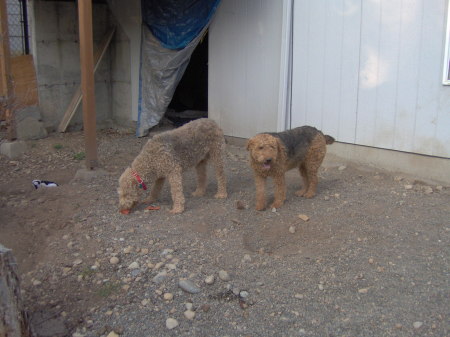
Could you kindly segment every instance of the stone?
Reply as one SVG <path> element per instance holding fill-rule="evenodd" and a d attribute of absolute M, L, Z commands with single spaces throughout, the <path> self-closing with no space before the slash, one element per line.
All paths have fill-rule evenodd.
<path fill-rule="evenodd" d="M 163 296 L 163 297 L 165 301 L 169 301 L 173 300 L 173 296 L 174 297 L 172 293 L 165 293 Z"/>
<path fill-rule="evenodd" d="M 200 292 L 201 290 L 200 288 L 191 281 L 189 280 L 180 280 L 179 283 L 179 287 L 183 290 L 191 294 L 196 294 Z"/>
<path fill-rule="evenodd" d="M 177 320 L 173 318 L 167 318 L 166 321 L 166 325 L 167 329 L 171 330 L 172 329 L 176 328 L 179 324 Z"/>
<path fill-rule="evenodd" d="M 195 312 L 191 310 L 187 310 L 184 312 L 184 316 L 188 319 L 190 320 L 194 319 L 195 315 Z"/>
<path fill-rule="evenodd" d="M 215 277 L 212 275 L 210 275 L 206 277 L 204 282 L 208 285 L 210 285 L 214 284 L 215 280 Z"/>
<path fill-rule="evenodd" d="M 159 273 L 154 277 L 152 281 L 154 282 L 152 283 L 158 284 L 162 283 L 165 280 L 167 276 L 167 272 L 165 270 Z"/>
<path fill-rule="evenodd" d="M 137 269 L 139 268 L 139 264 L 135 261 L 136 262 L 132 262 L 128 267 L 128 269 L 134 270 L 132 269 Z"/>
<path fill-rule="evenodd" d="M 304 214 L 299 214 L 298 217 L 302 220 L 306 222 L 307 220 L 308 222 L 310 218 L 306 215 Z"/>
<path fill-rule="evenodd" d="M 0 146 L 0 153 L 12 159 L 21 157 L 25 152 L 27 148 L 25 142 L 21 141 L 16 141 L 12 142 L 3 142 Z"/>
<path fill-rule="evenodd" d="M 219 271 L 219 278 L 223 281 L 229 281 L 231 279 L 227 271 L 223 270 Z"/>
<path fill-rule="evenodd" d="M 423 322 L 417 321 L 413 323 L 413 327 L 416 329 L 419 329 L 421 326 L 422 328 Z"/>
<path fill-rule="evenodd" d="M 32 117 L 27 117 L 22 120 L 18 121 L 16 128 L 17 134 L 17 138 L 21 140 L 32 140 L 39 139 L 47 137 L 48 134 L 44 126 L 43 122 L 40 121 Z"/>
<path fill-rule="evenodd" d="M 115 265 L 119 263 L 119 258 L 115 257 L 111 257 L 110 261 L 110 265 L 111 264 Z"/>

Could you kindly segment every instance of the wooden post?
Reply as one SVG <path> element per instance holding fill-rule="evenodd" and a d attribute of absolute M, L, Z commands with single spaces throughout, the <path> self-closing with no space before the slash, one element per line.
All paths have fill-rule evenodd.
<path fill-rule="evenodd" d="M 0 336 L 23 337 L 29 337 L 34 336 L 27 313 L 24 309 L 21 299 L 20 284 L 17 271 L 17 264 L 11 250 L 0 244 Z"/>
<path fill-rule="evenodd" d="M 9 141 L 16 139 L 16 134 L 14 110 L 13 88 L 11 74 L 10 56 L 9 39 L 8 24 L 6 0 L 0 0 L 0 82 L 0 96 L 5 96 L 5 102 L 2 103 L 5 105 L 5 115 L 7 123 L 7 137 Z"/>
<path fill-rule="evenodd" d="M 94 68 L 93 45 L 92 12 L 92 0 L 78 0 L 79 25 L 80 45 L 81 77 L 81 85 L 83 112 L 83 122 L 86 156 L 86 165 L 89 170 L 98 167 L 96 133 L 95 91 Z"/>

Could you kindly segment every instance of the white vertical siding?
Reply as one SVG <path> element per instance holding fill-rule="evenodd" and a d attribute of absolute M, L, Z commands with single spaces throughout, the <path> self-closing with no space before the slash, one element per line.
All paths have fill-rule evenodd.
<path fill-rule="evenodd" d="M 439 156 L 450 157 L 450 87 L 443 86 L 441 82 L 447 0 L 319 0 L 315 1 L 297 0 L 294 4 L 292 126 L 307 124 L 314 125 L 335 136 L 340 141 L 370 146 Z"/>
<path fill-rule="evenodd" d="M 217 121 L 227 135 L 239 137 L 250 137 L 256 133 L 266 131 L 275 131 L 277 127 L 279 99 L 282 15 L 283 1 L 261 0 L 222 0 L 210 27 L 209 40 L 209 108 L 209 117 Z"/>

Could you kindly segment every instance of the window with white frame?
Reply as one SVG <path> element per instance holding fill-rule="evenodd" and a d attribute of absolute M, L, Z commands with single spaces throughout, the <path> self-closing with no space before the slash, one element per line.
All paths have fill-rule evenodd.
<path fill-rule="evenodd" d="M 447 18 L 446 38 L 445 43 L 445 55 L 444 59 L 443 76 L 443 84 L 446 85 L 450 85 L 450 0 L 449 1 L 448 3 Z"/>

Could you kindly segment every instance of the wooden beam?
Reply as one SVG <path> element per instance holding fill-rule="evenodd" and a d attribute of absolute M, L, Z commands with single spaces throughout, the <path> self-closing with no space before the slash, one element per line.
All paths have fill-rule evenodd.
<path fill-rule="evenodd" d="M 81 86 L 78 86 L 74 93 L 70 102 L 58 127 L 58 132 L 65 132 L 79 105 L 82 99 Z M 115 32 L 115 27 L 113 27 L 103 38 L 99 46 L 96 50 L 94 57 L 95 66 L 94 69 L 94 75 L 110 43 Z"/>
<path fill-rule="evenodd" d="M 13 88 L 11 74 L 10 54 L 9 41 L 8 22 L 6 0 L 0 0 L 0 96 L 3 96 L 3 101 L 1 105 L 4 106 L 7 125 L 7 138 L 11 141 L 16 139 L 16 134 L 14 110 L 14 105 Z"/>
<path fill-rule="evenodd" d="M 80 47 L 81 75 L 81 92 L 83 96 L 83 122 L 86 156 L 86 168 L 91 169 L 98 167 L 97 147 L 96 136 L 96 123 L 95 100 L 94 62 L 93 51 L 92 7 L 92 0 L 78 0 L 79 25 Z"/>

